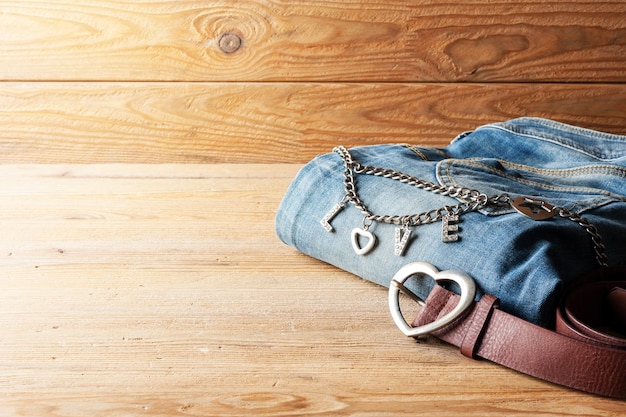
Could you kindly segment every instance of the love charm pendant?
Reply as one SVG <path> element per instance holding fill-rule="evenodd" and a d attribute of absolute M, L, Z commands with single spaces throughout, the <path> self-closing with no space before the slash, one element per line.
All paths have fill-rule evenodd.
<path fill-rule="evenodd" d="M 351 233 L 351 239 L 352 245 L 354 250 L 357 255 L 365 255 L 371 251 L 374 247 L 376 243 L 376 236 L 370 232 L 369 233 L 369 228 L 373 222 L 373 221 L 366 216 L 363 220 L 362 228 L 354 228 Z M 366 244 L 362 246 L 358 238 L 363 238 L 367 240 Z"/>
<path fill-rule="evenodd" d="M 451 242 L 455 242 L 459 240 L 460 236 L 457 234 L 459 230 L 458 222 L 460 217 L 457 215 L 445 215 L 442 220 L 442 233 L 441 237 L 442 241 L 446 243 Z"/>
<path fill-rule="evenodd" d="M 357 255 L 365 255 L 371 251 L 374 247 L 376 242 L 376 237 L 370 231 L 359 228 L 354 228 L 351 233 L 351 239 L 352 245 L 354 250 Z M 367 243 L 362 247 L 358 239 L 361 238 L 367 239 Z"/>
<path fill-rule="evenodd" d="M 405 250 L 410 236 L 412 231 L 408 227 L 396 228 L 395 231 L 395 237 L 394 254 L 397 256 L 403 256 Z"/>
<path fill-rule="evenodd" d="M 324 227 L 327 232 L 333 232 L 334 228 L 331 226 L 330 221 L 343 209 L 345 204 L 343 200 L 341 202 L 336 204 L 320 221 L 320 224 Z"/>

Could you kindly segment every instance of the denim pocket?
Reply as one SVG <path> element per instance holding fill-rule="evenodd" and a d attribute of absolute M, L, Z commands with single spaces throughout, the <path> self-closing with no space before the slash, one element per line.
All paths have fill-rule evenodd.
<path fill-rule="evenodd" d="M 560 169 L 551 169 L 519 164 L 497 159 L 456 159 L 441 161 L 437 167 L 437 178 L 443 184 L 449 186 L 458 186 L 476 189 L 488 195 L 506 193 L 512 196 L 521 196 L 536 197 L 579 214 L 592 209 L 617 201 L 626 201 L 626 168 L 618 166 L 603 164 L 589 165 Z M 502 209 L 496 212 L 491 209 L 485 209 L 484 214 L 499 214 L 510 213 L 513 209 Z"/>
<path fill-rule="evenodd" d="M 626 158 L 626 136 L 606 133 L 570 125 L 550 120 L 538 118 L 519 118 L 508 121 L 484 126 L 483 129 L 501 130 L 505 135 L 540 145 L 540 150 L 553 157 L 554 162 L 575 163 L 579 161 L 583 163 L 587 161 L 619 163 L 620 159 Z M 536 151 L 530 154 L 535 158 L 538 156 Z"/>
<path fill-rule="evenodd" d="M 595 164 L 626 165 L 626 136 L 595 131 L 540 118 L 519 118 L 503 122 L 482 126 L 470 133 L 461 135 L 454 140 L 446 149 L 451 158 L 459 159 L 478 158 L 494 158 L 508 161 L 515 164 L 556 169 L 569 168 Z"/>

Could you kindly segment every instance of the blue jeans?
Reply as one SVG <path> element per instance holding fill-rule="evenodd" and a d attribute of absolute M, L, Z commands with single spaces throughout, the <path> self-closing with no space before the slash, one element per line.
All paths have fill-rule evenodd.
<path fill-rule="evenodd" d="M 373 223 L 368 230 L 378 238 L 373 250 L 364 255 L 357 255 L 351 244 L 351 231 L 363 226 L 364 214 L 349 203 L 330 220 L 333 231 L 327 231 L 319 222 L 345 195 L 342 158 L 336 153 L 328 153 L 314 159 L 302 168 L 287 191 L 276 215 L 276 231 L 281 240 L 302 252 L 381 285 L 388 286 L 392 277 L 399 268 L 412 261 L 427 261 L 440 270 L 462 270 L 474 278 L 478 288 L 477 299 L 485 292 L 500 297 L 502 310 L 543 326 L 551 326 L 556 305 L 563 287 L 585 273 L 598 267 L 590 236 L 579 224 L 558 216 L 540 222 L 524 216 L 508 206 L 466 213 L 460 216 L 456 233 L 461 238 L 454 242 L 442 242 L 442 222 L 414 226 L 402 257 L 394 255 L 396 224 Z M 505 193 L 513 197 L 521 196 L 534 197 L 584 216 L 595 226 L 603 237 L 610 266 L 626 265 L 626 136 L 611 135 L 538 118 L 522 118 L 500 123 L 490 124 L 460 135 L 446 148 L 430 148 L 401 145 L 377 145 L 350 149 L 353 159 L 365 165 L 394 169 L 434 183 L 472 188 L 490 196 Z M 355 173 L 359 196 L 374 214 L 411 215 L 459 203 L 454 198 L 438 195 L 391 179 Z M 413 281 L 413 292 L 425 299 L 433 283 Z"/>

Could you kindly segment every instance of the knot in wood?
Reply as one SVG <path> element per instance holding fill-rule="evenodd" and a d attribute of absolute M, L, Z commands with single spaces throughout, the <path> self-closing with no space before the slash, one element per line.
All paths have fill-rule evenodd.
<path fill-rule="evenodd" d="M 219 40 L 219 47 L 221 51 L 227 54 L 233 53 L 240 49 L 242 44 L 242 40 L 240 36 L 234 33 L 224 33 Z"/>

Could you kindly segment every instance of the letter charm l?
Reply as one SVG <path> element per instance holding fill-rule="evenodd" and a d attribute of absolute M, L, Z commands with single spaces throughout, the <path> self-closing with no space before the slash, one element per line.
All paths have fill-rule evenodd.
<path fill-rule="evenodd" d="M 320 220 L 320 224 L 324 227 L 327 232 L 334 232 L 334 228 L 331 226 L 330 222 L 337 214 L 339 212 L 344 208 L 344 203 L 343 201 L 339 203 L 338 203 Z"/>

